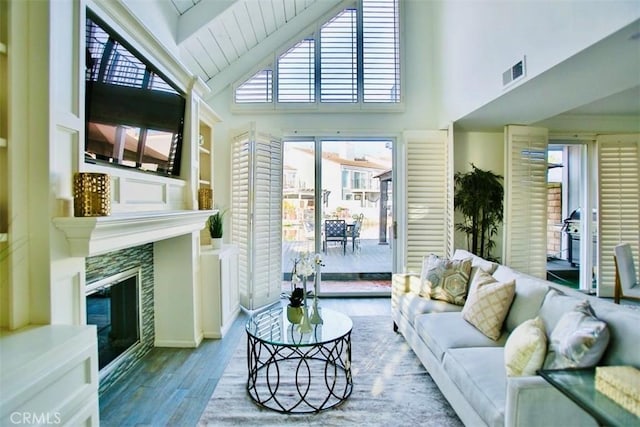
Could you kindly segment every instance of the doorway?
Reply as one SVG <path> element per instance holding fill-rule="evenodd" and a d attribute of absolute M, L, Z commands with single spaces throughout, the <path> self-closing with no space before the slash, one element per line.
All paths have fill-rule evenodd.
<path fill-rule="evenodd" d="M 283 291 L 289 292 L 293 261 L 302 252 L 321 253 L 323 261 L 320 292 L 321 296 L 389 295 L 393 255 L 392 237 L 390 233 L 393 215 L 393 141 L 389 139 L 334 139 L 316 137 L 310 138 L 285 139 L 283 143 L 283 257 Z"/>
<path fill-rule="evenodd" d="M 584 143 L 551 141 L 548 148 L 548 181 L 547 252 L 547 276 L 548 280 L 588 292 L 594 292 L 597 267 L 597 211 L 592 208 L 595 204 L 594 186 L 588 185 L 593 178 L 588 167 L 588 145 Z M 591 210 L 591 215 L 587 214 Z"/>

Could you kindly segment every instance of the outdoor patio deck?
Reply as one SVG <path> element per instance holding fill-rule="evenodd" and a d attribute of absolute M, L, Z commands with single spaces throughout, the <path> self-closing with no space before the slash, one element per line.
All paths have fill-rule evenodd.
<path fill-rule="evenodd" d="M 341 247 L 337 244 L 330 244 L 326 253 L 322 253 L 324 265 L 322 269 L 322 280 L 356 280 L 360 278 L 390 280 L 392 268 L 392 250 L 390 245 L 380 245 L 377 239 L 360 239 L 360 249 L 352 250 L 351 241 L 349 241 L 344 255 Z M 282 267 L 285 280 L 290 280 L 290 276 L 293 265 L 293 260 L 299 252 L 313 250 L 313 241 L 299 241 L 297 242 L 283 242 Z"/>

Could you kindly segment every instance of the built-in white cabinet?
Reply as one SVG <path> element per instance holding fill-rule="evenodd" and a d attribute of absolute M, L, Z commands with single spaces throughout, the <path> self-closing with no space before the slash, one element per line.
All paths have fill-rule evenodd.
<path fill-rule="evenodd" d="M 95 326 L 45 325 L 31 327 L 14 332 L 3 332 L 0 336 L 2 343 L 0 347 L 0 426 L 23 425 L 99 426 L 98 389 L 98 358 Z"/>
<path fill-rule="evenodd" d="M 226 244 L 219 249 L 213 249 L 203 246 L 200 257 L 200 274 L 202 290 L 201 308 L 203 332 L 204 338 L 222 338 L 239 313 L 238 270 L 238 249 L 236 245 Z"/>

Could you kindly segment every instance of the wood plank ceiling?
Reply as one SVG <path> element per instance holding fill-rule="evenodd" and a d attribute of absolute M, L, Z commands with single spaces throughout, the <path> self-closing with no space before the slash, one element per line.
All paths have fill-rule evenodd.
<path fill-rule="evenodd" d="M 314 23 L 343 1 L 339 0 L 171 0 L 178 18 L 176 39 L 182 61 L 196 74 L 211 87 L 212 91 L 216 93 L 251 71 L 262 61 L 268 58 L 273 51 L 309 27 L 313 32 Z"/>

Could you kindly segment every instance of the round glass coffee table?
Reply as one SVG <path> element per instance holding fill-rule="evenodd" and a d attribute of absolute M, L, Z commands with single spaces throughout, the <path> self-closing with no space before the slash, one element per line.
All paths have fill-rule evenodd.
<path fill-rule="evenodd" d="M 279 307 L 254 314 L 246 324 L 248 344 L 247 348 L 248 370 L 247 390 L 250 396 L 258 405 L 283 413 L 313 413 L 334 407 L 344 402 L 352 392 L 353 385 L 351 371 L 351 341 L 350 337 L 353 324 L 349 317 L 341 313 L 327 309 L 321 309 L 322 324 L 311 325 L 311 332 L 300 332 L 300 324 L 292 324 L 287 318 L 286 311 Z"/>

